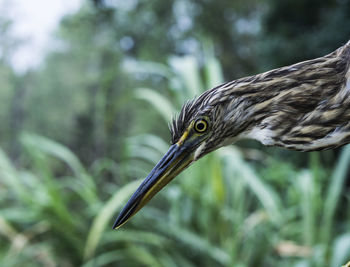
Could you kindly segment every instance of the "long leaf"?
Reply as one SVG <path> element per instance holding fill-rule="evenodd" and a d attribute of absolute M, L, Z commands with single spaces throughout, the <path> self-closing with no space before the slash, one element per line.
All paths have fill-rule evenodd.
<path fill-rule="evenodd" d="M 84 259 L 87 260 L 93 257 L 102 235 L 106 228 L 112 217 L 116 215 L 116 211 L 124 205 L 126 201 L 135 190 L 140 183 L 140 180 L 136 180 L 124 186 L 117 191 L 105 204 L 95 218 L 89 231 L 85 245 L 84 252 Z M 117 232 L 114 233 L 117 234 Z"/>
<path fill-rule="evenodd" d="M 143 100 L 149 102 L 150 106 L 156 109 L 164 120 L 165 122 L 169 122 L 175 112 L 175 110 L 171 102 L 169 101 L 163 96 L 156 91 L 152 89 L 146 88 L 139 88 L 135 90 L 135 97 Z"/>
<path fill-rule="evenodd" d="M 350 166 L 350 146 L 348 145 L 343 149 L 338 162 L 332 175 L 330 179 L 331 182 L 326 196 L 324 208 L 324 214 L 322 224 L 322 241 L 326 244 L 330 243 L 331 236 L 333 232 L 333 223 L 334 217 L 336 210 L 343 188 L 344 183 Z"/>

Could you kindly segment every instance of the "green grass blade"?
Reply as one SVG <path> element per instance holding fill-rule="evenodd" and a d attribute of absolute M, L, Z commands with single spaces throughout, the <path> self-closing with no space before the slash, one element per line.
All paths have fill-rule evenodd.
<path fill-rule="evenodd" d="M 116 216 L 116 212 L 125 204 L 130 195 L 134 192 L 141 181 L 140 180 L 136 180 L 124 186 L 117 191 L 105 204 L 95 218 L 89 231 L 85 245 L 84 252 L 84 260 L 87 260 L 93 257 L 102 235 L 106 228 L 109 222 L 111 221 L 112 217 Z M 117 234 L 117 232 L 114 233 Z"/>
<path fill-rule="evenodd" d="M 60 144 L 56 142 L 41 136 L 33 134 L 25 133 L 21 135 L 21 142 L 27 147 L 29 152 L 34 153 L 33 149 L 39 151 L 57 158 L 61 160 L 67 164 L 72 170 L 75 176 L 79 178 L 71 182 L 78 183 L 80 187 L 84 193 L 79 195 L 83 196 L 86 201 L 93 204 L 97 202 L 96 187 L 94 181 L 87 173 L 85 169 L 78 158 L 67 148 Z"/>
<path fill-rule="evenodd" d="M 282 217 L 280 212 L 281 202 L 278 197 L 276 193 L 268 185 L 263 182 L 261 178 L 257 176 L 253 170 L 243 159 L 238 150 L 232 147 L 227 147 L 220 150 L 220 152 L 224 157 L 228 157 L 229 159 L 227 164 L 233 164 L 237 172 L 240 176 L 247 184 L 251 191 L 255 194 L 273 222 L 278 223 L 280 222 Z M 232 179 L 237 179 L 233 177 Z"/>
<path fill-rule="evenodd" d="M 203 86 L 201 82 L 198 64 L 196 58 L 192 56 L 187 56 L 183 57 L 172 57 L 170 60 L 170 64 L 172 67 L 182 80 L 186 89 L 184 92 L 186 94 L 184 99 L 189 99 L 201 93 L 203 89 Z"/>
<path fill-rule="evenodd" d="M 208 89 L 217 86 L 222 83 L 223 83 L 224 79 L 223 76 L 223 72 L 219 61 L 215 58 L 214 53 L 214 48 L 212 42 L 206 40 L 205 45 L 206 43 L 205 49 L 207 57 L 206 58 L 206 63 L 204 67 L 204 71 L 206 76 L 206 86 Z"/>
<path fill-rule="evenodd" d="M 139 99 L 141 99 L 149 103 L 151 107 L 155 108 L 167 124 L 172 118 L 173 114 L 175 114 L 175 109 L 170 101 L 155 90 L 147 88 L 139 88 L 135 90 L 135 97 Z"/>
<path fill-rule="evenodd" d="M 331 177 L 329 188 L 326 197 L 325 201 L 323 218 L 322 225 L 322 241 L 326 244 L 330 244 L 331 236 L 333 232 L 333 223 L 334 217 L 336 210 L 343 188 L 344 183 L 350 166 L 350 146 L 348 145 L 343 149 L 338 162 L 333 173 Z"/>
<path fill-rule="evenodd" d="M 298 187 L 299 185 L 298 191 L 301 192 L 301 203 L 300 203 L 302 211 L 302 216 L 303 230 L 304 240 L 307 245 L 313 245 L 316 229 L 316 221 L 317 217 L 314 213 L 313 201 L 315 192 L 314 193 L 315 187 L 313 177 L 310 172 L 303 172 L 297 177 Z"/>
<path fill-rule="evenodd" d="M 1 215 L 0 218 L 0 235 L 1 235 L 7 238 L 8 240 L 13 241 L 17 234 L 18 234 L 14 227 L 7 222 Z"/>
<path fill-rule="evenodd" d="M 334 243 L 331 263 L 330 267 L 336 267 L 345 265 L 349 260 L 350 262 L 350 233 L 346 233 L 337 238 Z"/>
<path fill-rule="evenodd" d="M 4 151 L 0 149 L 0 175 L 3 183 L 11 190 L 16 193 L 17 197 L 26 203 L 31 202 L 32 197 L 31 195 L 26 189 L 21 178 L 20 174 L 10 161 L 10 160 L 4 152 Z"/>

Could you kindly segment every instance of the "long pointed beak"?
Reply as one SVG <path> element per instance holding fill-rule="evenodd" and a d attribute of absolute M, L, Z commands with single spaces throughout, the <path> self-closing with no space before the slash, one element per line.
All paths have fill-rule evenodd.
<path fill-rule="evenodd" d="M 172 145 L 168 151 L 153 169 L 131 197 L 125 206 L 120 213 L 115 222 L 113 228 L 116 229 L 123 225 L 125 223 L 143 207 L 150 199 L 174 178 L 183 170 L 193 161 L 193 155 L 186 145 L 177 143 L 177 144 Z"/>

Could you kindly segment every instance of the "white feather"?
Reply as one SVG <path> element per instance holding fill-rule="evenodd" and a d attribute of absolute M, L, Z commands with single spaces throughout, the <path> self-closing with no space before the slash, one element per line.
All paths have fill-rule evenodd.
<path fill-rule="evenodd" d="M 273 137 L 275 136 L 275 133 L 272 131 L 268 129 L 262 129 L 259 127 L 255 127 L 250 131 L 241 135 L 240 137 L 243 138 L 247 138 L 254 139 L 261 142 L 262 144 L 267 145 L 274 145 L 275 141 L 274 143 Z"/>

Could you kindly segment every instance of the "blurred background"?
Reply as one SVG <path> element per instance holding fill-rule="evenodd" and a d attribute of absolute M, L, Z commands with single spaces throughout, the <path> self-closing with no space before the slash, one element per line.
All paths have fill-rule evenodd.
<path fill-rule="evenodd" d="M 350 39 L 350 0 L 262 0 L 196 0 L 64 0 L 0 0 L 0 266 L 7 266 L 299 266 L 340 266 L 350 259 L 350 186 L 348 171 L 350 160 L 350 147 L 320 152 L 304 153 L 265 147 L 254 141 L 243 141 L 210 154 L 192 166 L 172 182 L 129 222 L 118 231 L 111 229 L 115 218 L 130 195 L 169 147 L 170 136 L 167 125 L 185 101 L 220 83 L 330 53 Z"/>

